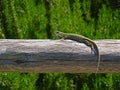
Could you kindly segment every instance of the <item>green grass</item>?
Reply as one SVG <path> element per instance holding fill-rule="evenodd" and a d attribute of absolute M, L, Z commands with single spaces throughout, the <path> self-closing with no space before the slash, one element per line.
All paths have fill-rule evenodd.
<path fill-rule="evenodd" d="M 36 90 L 35 82 L 36 82 L 38 78 L 38 74 L 34 74 L 30 73 L 26 74 L 28 73 L 20 73 L 8 72 L 10 73 L 5 72 L 4 73 L 0 73 L 0 90 Z"/>
<path fill-rule="evenodd" d="M 1 0 L 0 3 L 0 34 L 0 38 L 10 38 L 35 39 L 39 39 L 56 38 L 54 34 L 54 31 L 59 30 L 67 33 L 75 33 L 80 34 L 92 39 L 120 39 L 120 17 L 119 15 L 120 11 L 118 6 L 113 3 L 108 0 L 107 1 L 97 0 L 93 2 L 89 0 Z M 27 73 L 1 72 L 0 75 L 0 90 L 119 90 L 120 88 L 120 74 L 99 74 L 96 76 L 93 74 L 87 73 L 89 74 L 83 74 L 53 73 L 44 73 L 39 74 Z"/>
<path fill-rule="evenodd" d="M 38 74 L 28 73 L 16 73 L 10 72 L 8 73 L 0 73 L 0 90 L 32 90 L 102 90 L 119 90 L 120 86 L 120 74 L 98 74 L 96 77 L 95 74 L 73 74 L 65 73 L 67 74 L 53 73 L 43 74 L 39 74 L 39 77 Z"/>

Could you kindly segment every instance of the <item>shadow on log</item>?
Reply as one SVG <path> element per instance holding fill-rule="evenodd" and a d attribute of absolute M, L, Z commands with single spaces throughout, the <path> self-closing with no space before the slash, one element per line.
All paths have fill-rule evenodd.
<path fill-rule="evenodd" d="M 83 44 L 79 43 L 69 40 L 63 40 L 65 41 L 57 40 L 20 40 L 14 39 L 16 40 L 8 39 L 1 39 L 0 42 L 0 71 L 17 72 L 31 72 L 44 73 L 53 72 L 72 73 L 95 73 L 98 61 L 97 63 L 97 56 L 95 56 L 92 52 L 91 54 L 91 49 Z M 98 73 L 120 73 L 120 40 L 95 40 L 95 41 L 98 46 L 101 56 L 101 60 L 99 69 Z"/>

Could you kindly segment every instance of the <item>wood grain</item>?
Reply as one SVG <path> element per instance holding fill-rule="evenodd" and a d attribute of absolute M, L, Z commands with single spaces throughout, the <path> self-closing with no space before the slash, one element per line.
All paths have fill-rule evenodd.
<path fill-rule="evenodd" d="M 70 40 L 63 40 L 65 41 L 59 40 L 31 40 L 11 39 L 1 39 L 0 42 L 0 71 L 9 72 L 29 72 L 46 73 L 51 72 L 70 73 L 93 73 L 96 71 L 97 63 L 97 56 L 95 56 L 92 52 L 91 54 L 91 49 L 83 44 L 78 43 Z M 120 40 L 94 40 L 96 43 L 99 49 L 101 56 L 101 60 L 100 67 L 98 73 L 120 73 Z"/>

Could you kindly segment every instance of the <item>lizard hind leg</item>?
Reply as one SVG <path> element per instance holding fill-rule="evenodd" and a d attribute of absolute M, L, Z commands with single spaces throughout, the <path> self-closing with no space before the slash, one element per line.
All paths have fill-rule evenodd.
<path fill-rule="evenodd" d="M 94 47 L 93 46 L 89 47 L 91 48 L 91 54 L 97 55 L 97 53 Z"/>

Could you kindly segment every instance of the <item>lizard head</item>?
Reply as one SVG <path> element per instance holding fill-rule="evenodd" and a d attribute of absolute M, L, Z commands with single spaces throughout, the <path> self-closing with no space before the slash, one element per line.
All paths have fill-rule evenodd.
<path fill-rule="evenodd" d="M 60 37 L 63 38 L 64 38 L 64 33 L 59 31 L 55 31 L 55 34 Z"/>

